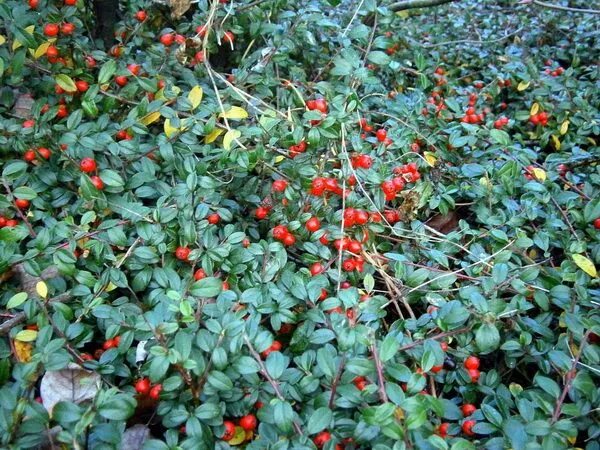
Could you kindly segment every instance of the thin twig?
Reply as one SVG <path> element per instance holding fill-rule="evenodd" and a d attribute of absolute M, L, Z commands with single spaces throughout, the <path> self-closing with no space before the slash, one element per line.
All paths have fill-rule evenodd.
<path fill-rule="evenodd" d="M 371 346 L 371 351 L 376 368 L 378 381 L 379 393 L 380 400 L 384 403 L 388 403 L 388 398 L 385 389 L 385 382 L 383 372 L 383 367 L 380 359 L 378 353 L 375 341 Z"/>
<path fill-rule="evenodd" d="M 560 11 L 564 11 L 577 13 L 590 14 L 600 14 L 600 10 L 590 9 L 575 8 L 559 5 L 552 4 L 545 2 L 537 0 L 533 0 L 532 3 L 537 6 Z"/>
<path fill-rule="evenodd" d="M 346 360 L 346 356 L 344 353 L 341 358 L 340 363 L 338 367 L 338 370 L 334 379 L 331 386 L 331 392 L 328 404 L 329 409 L 333 409 L 337 387 L 340 381 L 345 365 Z"/>

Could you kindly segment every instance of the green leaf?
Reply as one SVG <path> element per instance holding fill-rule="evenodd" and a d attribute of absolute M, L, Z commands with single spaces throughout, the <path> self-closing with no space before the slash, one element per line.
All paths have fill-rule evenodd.
<path fill-rule="evenodd" d="M 221 292 L 222 288 L 222 280 L 214 277 L 208 277 L 195 282 L 191 285 L 190 291 L 191 295 L 198 297 L 206 298 L 215 297 Z"/>
<path fill-rule="evenodd" d="M 21 186 L 14 189 L 13 193 L 16 198 L 28 200 L 32 200 L 36 198 L 37 196 L 37 192 L 32 189 L 28 187 Z"/>
<path fill-rule="evenodd" d="M 106 419 L 118 421 L 123 421 L 131 417 L 135 409 L 136 402 L 132 396 L 125 394 L 117 394 L 99 406 L 98 409 L 99 414 Z"/>
<path fill-rule="evenodd" d="M 56 75 L 55 80 L 58 85 L 67 92 L 72 93 L 77 92 L 77 87 L 74 82 L 72 78 L 65 74 L 58 74 L 60 75 Z"/>
<path fill-rule="evenodd" d="M 116 71 L 117 66 L 116 65 L 116 60 L 110 59 L 102 66 L 99 72 L 98 79 L 98 84 L 105 84 L 111 80 Z"/>
<path fill-rule="evenodd" d="M 508 146 L 510 143 L 510 138 L 509 134 L 505 131 L 496 129 L 492 129 L 490 132 L 490 136 L 494 142 L 499 144 L 503 146 Z"/>
<path fill-rule="evenodd" d="M 310 417 L 307 424 L 306 429 L 309 434 L 314 434 L 319 432 L 329 427 L 331 422 L 333 418 L 333 413 L 329 408 L 325 407 L 321 407 L 313 412 Z"/>
<path fill-rule="evenodd" d="M 377 65 L 385 65 L 389 64 L 390 61 L 390 57 L 385 53 L 381 51 L 371 51 L 367 57 L 368 61 L 369 61 Z"/>
<path fill-rule="evenodd" d="M 105 170 L 100 171 L 99 175 L 101 179 L 105 184 L 106 186 L 115 187 L 121 187 L 125 185 L 124 181 L 120 175 L 116 171 L 108 169 L 103 169 Z"/>
<path fill-rule="evenodd" d="M 12 161 L 9 163 L 5 164 L 2 174 L 3 178 L 9 181 L 12 181 L 24 175 L 27 170 L 28 166 L 26 162 L 22 161 Z"/>
<path fill-rule="evenodd" d="M 476 343 L 481 353 L 488 353 L 498 348 L 500 341 L 500 335 L 495 325 L 487 323 L 483 323 L 478 329 L 475 336 Z"/>
<path fill-rule="evenodd" d="M 395 336 L 396 335 L 389 334 L 384 340 L 381 345 L 379 352 L 379 357 L 382 362 L 385 362 L 389 360 L 394 357 L 398 350 L 400 346 L 398 341 Z"/>
<path fill-rule="evenodd" d="M 6 306 L 7 309 L 11 309 L 15 308 L 19 306 L 27 300 L 28 296 L 29 295 L 25 292 L 21 292 L 12 296 L 9 300 Z"/>

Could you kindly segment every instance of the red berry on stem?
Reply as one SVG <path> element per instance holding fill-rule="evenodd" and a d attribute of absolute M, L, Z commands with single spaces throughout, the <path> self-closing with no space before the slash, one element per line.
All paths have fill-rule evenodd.
<path fill-rule="evenodd" d="M 151 388 L 149 393 L 149 397 L 154 400 L 159 400 L 161 391 L 162 391 L 162 386 L 161 384 L 157 384 Z"/>
<path fill-rule="evenodd" d="M 137 380 L 133 388 L 137 391 L 136 392 L 142 395 L 146 395 L 150 392 L 151 384 L 149 378 L 142 378 L 138 380 Z"/>
<path fill-rule="evenodd" d="M 316 217 L 311 217 L 306 223 L 305 225 L 306 229 L 310 232 L 314 232 L 320 229 L 320 222 L 318 218 Z"/>
<path fill-rule="evenodd" d="M 191 253 L 191 251 L 188 247 L 180 246 L 176 248 L 175 254 L 176 258 L 183 261 L 187 261 L 190 253 Z"/>
<path fill-rule="evenodd" d="M 468 436 L 472 436 L 476 434 L 471 430 L 475 426 L 476 422 L 475 420 L 466 420 L 462 425 L 461 427 L 464 434 Z"/>
<path fill-rule="evenodd" d="M 472 415 L 477 409 L 475 405 L 467 403 L 468 404 L 463 404 L 460 408 L 462 412 L 465 417 Z"/>
<path fill-rule="evenodd" d="M 248 414 L 240 418 L 239 424 L 244 430 L 248 431 L 252 431 L 256 429 L 257 425 L 257 421 L 256 416 L 252 414 Z"/>
<path fill-rule="evenodd" d="M 97 167 L 97 165 L 94 159 L 87 157 L 81 160 L 80 164 L 80 168 L 83 172 L 88 173 L 95 171 Z"/>
<path fill-rule="evenodd" d="M 221 438 L 222 440 L 227 441 L 231 440 L 235 435 L 235 426 L 233 422 L 229 421 L 224 421 L 223 425 L 225 429 L 224 433 Z"/>
<path fill-rule="evenodd" d="M 478 369 L 480 365 L 480 363 L 479 359 L 475 356 L 469 356 L 464 362 L 464 367 L 467 369 Z"/>

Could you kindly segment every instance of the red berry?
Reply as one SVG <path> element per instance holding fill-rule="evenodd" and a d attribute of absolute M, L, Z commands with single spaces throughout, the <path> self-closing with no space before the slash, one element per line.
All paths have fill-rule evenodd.
<path fill-rule="evenodd" d="M 7 219 L 6 222 L 6 227 L 10 228 L 14 227 L 18 225 L 18 221 L 15 219 Z"/>
<path fill-rule="evenodd" d="M 78 0 L 64 0 L 64 4 L 67 6 L 72 6 L 76 5 L 77 1 Z"/>
<path fill-rule="evenodd" d="M 7 222 L 7 220 L 4 216 L 0 216 L 0 228 L 5 227 Z"/>
<path fill-rule="evenodd" d="M 231 440 L 235 435 L 235 426 L 233 422 L 229 421 L 225 421 L 224 420 L 223 425 L 225 429 L 224 433 L 221 437 L 222 440 L 227 441 Z"/>
<path fill-rule="evenodd" d="M 387 138 L 387 131 L 384 129 L 378 129 L 376 133 L 376 137 L 379 142 L 384 142 Z"/>
<path fill-rule="evenodd" d="M 52 45 L 48 47 L 46 51 L 46 57 L 50 59 L 55 58 L 57 58 L 59 55 L 59 51 L 57 47 L 53 45 Z"/>
<path fill-rule="evenodd" d="M 115 82 L 118 86 L 123 87 L 128 84 L 128 79 L 127 77 L 123 75 L 120 75 L 115 77 Z"/>
<path fill-rule="evenodd" d="M 449 423 L 443 423 L 439 425 L 436 430 L 436 434 L 443 438 L 447 436 L 448 433 Z"/>
<path fill-rule="evenodd" d="M 94 68 L 96 65 L 97 64 L 95 59 L 91 56 L 87 56 L 85 57 L 86 65 L 89 68 Z"/>
<path fill-rule="evenodd" d="M 67 22 L 63 24 L 62 23 L 60 30 L 63 35 L 71 35 L 75 30 L 75 25 L 71 23 Z"/>
<path fill-rule="evenodd" d="M 479 359 L 475 356 L 469 356 L 464 362 L 464 367 L 467 369 L 478 369 L 480 365 L 480 363 Z"/>
<path fill-rule="evenodd" d="M 282 347 L 282 344 L 278 341 L 275 340 L 270 347 L 265 350 L 261 353 L 262 357 L 266 359 L 268 355 L 272 352 L 276 351 L 280 351 Z"/>
<path fill-rule="evenodd" d="M 23 159 L 28 162 L 31 162 L 35 160 L 36 158 L 36 153 L 31 148 L 24 153 Z"/>
<path fill-rule="evenodd" d="M 431 372 L 435 373 L 439 373 L 443 368 L 443 365 L 437 365 L 439 366 L 434 366 L 431 368 Z"/>
<path fill-rule="evenodd" d="M 598 218 L 594 220 L 593 224 L 596 229 L 600 229 L 600 218 Z"/>
<path fill-rule="evenodd" d="M 223 36 L 223 41 L 231 45 L 232 45 L 235 39 L 235 38 L 234 34 L 230 31 L 226 31 Z"/>
<path fill-rule="evenodd" d="M 197 282 L 198 281 L 206 277 L 207 276 L 205 271 L 201 268 L 197 270 L 196 270 L 194 274 L 194 278 Z"/>
<path fill-rule="evenodd" d="M 149 397 L 154 400 L 159 400 L 161 391 L 162 391 L 162 386 L 161 384 L 157 384 L 151 388 L 149 393 Z"/>
<path fill-rule="evenodd" d="M 34 10 L 37 9 L 37 8 L 39 4 L 39 0 L 29 0 L 29 2 L 28 3 L 30 8 Z"/>
<path fill-rule="evenodd" d="M 85 92 L 88 90 L 89 86 L 89 85 L 86 81 L 82 80 L 78 80 L 75 84 L 79 92 Z"/>
<path fill-rule="evenodd" d="M 269 210 L 268 208 L 261 206 L 257 208 L 255 212 L 255 217 L 260 220 L 265 218 L 268 216 Z"/>
<path fill-rule="evenodd" d="M 29 200 L 19 198 L 15 200 L 15 205 L 20 209 L 24 209 L 28 208 L 30 204 Z"/>
<path fill-rule="evenodd" d="M 134 388 L 136 392 L 142 395 L 146 395 L 150 392 L 151 384 L 149 378 L 142 378 L 138 380 L 137 380 L 135 384 L 134 383 Z"/>
<path fill-rule="evenodd" d="M 462 412 L 465 417 L 472 415 L 477 409 L 475 405 L 467 403 L 468 404 L 463 404 L 460 408 Z"/>
<path fill-rule="evenodd" d="M 141 22 L 145 21 L 147 17 L 147 13 L 143 10 L 139 10 L 141 11 L 137 11 L 135 15 L 135 19 L 140 22 Z"/>
<path fill-rule="evenodd" d="M 81 160 L 80 164 L 80 168 L 83 172 L 88 173 L 95 171 L 97 167 L 96 161 L 92 158 L 86 157 Z"/>
<path fill-rule="evenodd" d="M 466 420 L 462 425 L 461 427 L 464 434 L 468 436 L 472 436 L 476 434 L 472 431 L 472 429 L 476 423 L 476 421 L 474 420 Z"/>
<path fill-rule="evenodd" d="M 244 430 L 248 431 L 252 431 L 256 429 L 257 425 L 257 421 L 256 416 L 252 414 L 248 414 L 240 418 L 239 424 Z"/>
<path fill-rule="evenodd" d="M 476 383 L 479 379 L 480 375 L 480 371 L 477 369 L 468 369 L 468 374 L 471 380 L 471 382 Z"/>
<path fill-rule="evenodd" d="M 207 219 L 210 224 L 218 224 L 220 220 L 220 217 L 218 213 L 213 213 L 208 216 Z"/>
<path fill-rule="evenodd" d="M 176 248 L 175 254 L 176 258 L 183 261 L 187 261 L 190 253 L 191 253 L 191 250 L 187 247 L 180 246 Z"/>
<path fill-rule="evenodd" d="M 354 259 L 347 259 L 343 261 L 342 266 L 343 270 L 347 272 L 348 272 L 352 271 L 356 269 L 356 263 Z"/>
<path fill-rule="evenodd" d="M 127 65 L 127 69 L 131 74 L 135 76 L 139 75 L 141 67 L 140 66 L 140 65 L 133 63 Z"/>
<path fill-rule="evenodd" d="M 331 440 L 331 434 L 327 431 L 323 431 L 319 433 L 313 438 L 313 440 L 314 444 L 319 448 L 323 448 L 324 445 Z"/>
<path fill-rule="evenodd" d="M 160 40 L 160 41 L 163 45 L 167 47 L 172 45 L 174 42 L 174 35 L 170 33 L 165 34 L 161 35 Z"/>
<path fill-rule="evenodd" d="M 105 350 L 108 350 L 117 346 L 115 343 L 114 339 L 109 339 L 104 342 L 102 347 L 104 351 Z"/>
<path fill-rule="evenodd" d="M 272 191 L 275 192 L 282 192 L 286 189 L 288 184 L 286 180 L 280 180 L 275 180 L 272 185 Z"/>
<path fill-rule="evenodd" d="M 45 35 L 49 37 L 54 37 L 58 35 L 59 31 L 59 25 L 55 23 L 49 23 L 44 26 L 43 31 L 44 35 Z"/>
<path fill-rule="evenodd" d="M 320 274 L 324 272 L 324 267 L 321 263 L 315 262 L 317 263 L 312 264 L 310 268 L 310 272 L 312 276 L 314 276 Z"/>
<path fill-rule="evenodd" d="M 316 217 L 311 217 L 306 223 L 305 225 L 306 229 L 310 232 L 314 232 L 320 229 L 320 222 L 318 218 Z"/>
<path fill-rule="evenodd" d="M 357 389 L 361 391 L 365 389 L 368 384 L 368 383 L 365 377 L 361 376 L 359 376 L 354 378 L 353 383 Z"/>
<path fill-rule="evenodd" d="M 23 128 L 31 128 L 35 125 L 35 121 L 33 120 L 25 120 L 23 123 Z"/>
<path fill-rule="evenodd" d="M 291 246 L 295 244 L 296 240 L 296 239 L 293 234 L 287 233 L 283 239 L 283 242 L 285 246 Z"/>
<path fill-rule="evenodd" d="M 104 184 L 102 180 L 99 176 L 98 176 L 95 175 L 90 177 L 90 180 L 94 186 L 97 190 L 103 190 L 104 188 Z"/>

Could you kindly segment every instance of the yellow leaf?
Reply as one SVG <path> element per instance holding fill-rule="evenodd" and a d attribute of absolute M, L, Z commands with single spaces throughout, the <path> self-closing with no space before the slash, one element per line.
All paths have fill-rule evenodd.
<path fill-rule="evenodd" d="M 52 44 L 52 43 L 48 41 L 41 44 L 35 51 L 33 55 L 35 59 L 38 59 L 46 54 L 47 50 Z"/>
<path fill-rule="evenodd" d="M 424 157 L 428 164 L 432 167 L 434 166 L 437 161 L 437 157 L 431 152 L 426 151 L 425 153 L 424 151 Z"/>
<path fill-rule="evenodd" d="M 140 121 L 143 125 L 149 125 L 157 121 L 160 117 L 160 112 L 156 111 L 148 114 L 143 117 Z"/>
<path fill-rule="evenodd" d="M 533 174 L 536 179 L 543 182 L 544 181 L 546 180 L 546 173 L 543 169 L 539 168 L 533 168 L 532 171 Z"/>
<path fill-rule="evenodd" d="M 34 330 L 22 330 L 16 334 L 15 339 L 16 340 L 23 342 L 30 342 L 34 341 L 37 337 L 38 333 L 38 331 Z"/>
<path fill-rule="evenodd" d="M 284 159 L 285 161 L 285 157 L 281 155 L 279 155 L 275 157 L 275 163 L 279 163 L 283 161 Z"/>
<path fill-rule="evenodd" d="M 0 45 L 3 45 L 6 41 L 6 39 L 4 35 L 0 35 Z"/>
<path fill-rule="evenodd" d="M 155 95 L 155 100 L 164 99 L 165 99 L 164 93 L 164 89 L 161 88 L 161 89 L 156 92 Z"/>
<path fill-rule="evenodd" d="M 597 277 L 597 271 L 595 266 L 593 262 L 585 256 L 577 254 L 572 255 L 573 260 L 578 267 L 582 270 L 589 275 L 593 277 Z"/>
<path fill-rule="evenodd" d="M 240 107 L 232 106 L 229 110 L 224 113 L 219 114 L 220 119 L 221 118 L 233 119 L 235 120 L 244 119 L 248 117 L 248 115 L 247 111 Z"/>
<path fill-rule="evenodd" d="M 523 91 L 527 89 L 530 85 L 530 81 L 526 82 L 523 81 L 518 84 L 517 89 L 519 91 Z"/>
<path fill-rule="evenodd" d="M 403 10 L 396 13 L 399 18 L 405 19 L 409 17 L 409 12 L 407 10 Z"/>
<path fill-rule="evenodd" d="M 14 340 L 13 343 L 15 354 L 16 360 L 22 363 L 26 363 L 30 361 L 32 356 L 33 345 L 28 342 L 23 342 L 18 340 Z"/>
<path fill-rule="evenodd" d="M 532 116 L 538 113 L 539 109 L 539 105 L 537 102 L 533 104 L 530 110 L 530 116 Z"/>
<path fill-rule="evenodd" d="M 220 135 L 224 133 L 224 130 L 220 128 L 216 128 L 206 136 L 205 137 L 204 142 L 208 144 L 214 142 Z"/>
<path fill-rule="evenodd" d="M 595 146 L 597 145 L 595 140 L 593 138 L 589 137 L 587 137 L 587 139 L 591 144 Z"/>
<path fill-rule="evenodd" d="M 569 120 L 565 120 L 561 125 L 560 130 L 560 134 L 563 135 L 567 133 L 569 126 L 570 123 Z"/>
<path fill-rule="evenodd" d="M 165 135 L 169 138 L 179 131 L 179 129 L 172 126 L 170 122 L 170 119 L 166 119 L 164 123 L 164 129 Z"/>
<path fill-rule="evenodd" d="M 235 433 L 232 439 L 230 439 L 227 443 L 230 445 L 239 445 L 244 442 L 246 438 L 246 434 L 245 430 L 241 427 L 236 425 L 235 429 Z"/>
<path fill-rule="evenodd" d="M 56 83 L 64 90 L 67 92 L 77 92 L 77 88 L 72 78 L 65 74 L 60 74 L 55 77 L 55 79 Z"/>
<path fill-rule="evenodd" d="M 560 150 L 561 146 L 561 143 L 557 136 L 553 135 L 551 135 L 552 140 L 554 144 L 555 148 L 557 151 Z"/>
<path fill-rule="evenodd" d="M 45 282 L 43 281 L 39 281 L 36 285 L 36 291 L 39 296 L 44 299 L 47 298 L 48 292 L 48 288 Z"/>
<path fill-rule="evenodd" d="M 232 143 L 241 136 L 241 132 L 237 130 L 228 130 L 223 139 L 223 146 L 225 150 L 230 150 Z"/>
<path fill-rule="evenodd" d="M 106 289 L 105 290 L 106 292 L 110 292 L 116 289 L 117 286 L 115 285 L 111 282 L 109 282 Z"/>
<path fill-rule="evenodd" d="M 200 104 L 203 97 L 203 91 L 201 87 L 196 85 L 192 89 L 188 95 L 188 99 L 192 105 L 192 109 L 196 109 Z"/>

